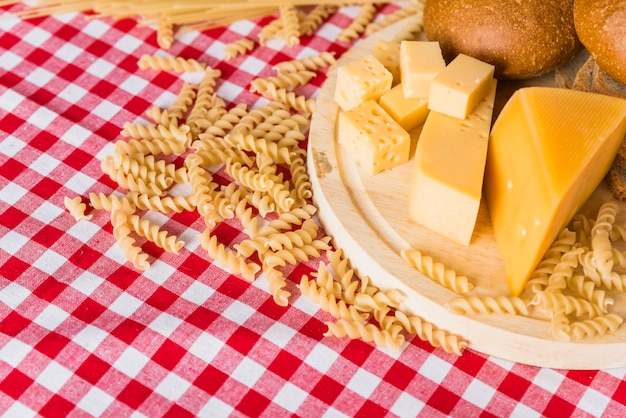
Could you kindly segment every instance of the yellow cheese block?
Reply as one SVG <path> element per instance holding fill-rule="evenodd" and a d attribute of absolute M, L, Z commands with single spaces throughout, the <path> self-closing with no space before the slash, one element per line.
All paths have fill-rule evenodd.
<path fill-rule="evenodd" d="M 402 41 L 400 44 L 400 63 L 401 81 L 404 91 L 405 98 L 429 98 L 430 85 L 434 77 L 445 68 L 446 64 L 441 51 L 439 43 L 435 41 Z"/>
<path fill-rule="evenodd" d="M 411 131 L 419 126 L 423 124 L 429 112 L 427 99 L 406 99 L 404 96 L 402 85 L 398 84 L 379 98 L 379 103 L 384 110 L 407 131 Z"/>
<path fill-rule="evenodd" d="M 411 141 L 410 136 L 398 123 L 393 120 L 375 100 L 368 100 L 351 110 L 338 113 L 337 128 L 337 136 L 339 144 L 351 155 L 355 158 L 356 164 L 363 168 L 368 174 L 373 175 L 387 169 L 395 167 L 408 161 Z"/>
<path fill-rule="evenodd" d="M 370 99 L 377 99 L 385 92 L 391 88 L 393 77 L 391 73 L 372 55 L 367 56 L 354 61 L 348 64 L 338 67 L 336 88 L 334 97 L 337 104 L 344 110 L 349 110 Z"/>
<path fill-rule="evenodd" d="M 400 84 L 400 43 L 383 40 L 378 40 L 371 54 L 389 70 L 393 77 L 392 85 Z"/>
<path fill-rule="evenodd" d="M 495 66 L 464 54 L 460 54 L 455 58 L 431 81 L 428 108 L 463 120 L 489 91 L 494 73 Z"/>
<path fill-rule="evenodd" d="M 564 89 L 541 87 L 529 87 L 517 91 L 506 104 L 494 124 L 491 134 L 485 177 L 485 195 L 498 247 L 504 261 L 508 285 L 513 295 L 520 295 L 528 279 L 553 241 L 593 192 L 608 171 L 626 131 L 626 100 L 603 95 Z"/>
<path fill-rule="evenodd" d="M 425 122 L 417 144 L 409 193 L 409 218 L 434 231 L 464 245 L 470 244 L 481 201 L 485 166 L 497 81 L 492 79 L 490 91 L 464 121 L 435 111 L 430 112 Z"/>

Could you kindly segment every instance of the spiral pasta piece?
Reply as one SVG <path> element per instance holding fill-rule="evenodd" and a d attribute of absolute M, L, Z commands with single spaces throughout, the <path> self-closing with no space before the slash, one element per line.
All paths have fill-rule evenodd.
<path fill-rule="evenodd" d="M 179 254 L 179 250 L 184 246 L 184 242 L 178 240 L 177 236 L 171 235 L 166 231 L 161 229 L 158 225 L 152 224 L 148 219 L 142 219 L 137 215 L 130 215 L 127 220 L 131 228 L 131 230 L 135 232 L 140 236 L 145 238 L 159 247 L 170 253 Z"/>
<path fill-rule="evenodd" d="M 338 7 L 336 5 L 328 4 L 318 4 L 305 16 L 301 19 L 300 24 L 300 31 L 302 35 L 308 36 L 312 34 L 315 30 L 321 26 L 324 21 L 328 19 L 329 16 L 336 12 Z"/>
<path fill-rule="evenodd" d="M 395 311 L 395 319 L 400 323 L 407 332 L 417 335 L 421 340 L 429 342 L 434 347 L 440 347 L 449 353 L 461 355 L 464 348 L 467 347 L 467 342 L 463 340 L 458 336 L 451 334 L 444 330 L 436 328 L 433 324 L 422 319 L 416 316 L 408 316 L 401 311 Z"/>
<path fill-rule="evenodd" d="M 330 295 L 324 287 L 319 287 L 315 280 L 310 280 L 306 275 L 301 278 L 299 286 L 301 293 L 319 306 L 322 310 L 331 314 L 334 318 L 347 320 L 350 321 L 362 321 L 366 319 L 367 315 L 360 312 L 352 305 L 348 306 L 345 301 L 337 299 L 334 294 L 330 293 Z"/>
<path fill-rule="evenodd" d="M 119 247 L 122 251 L 126 259 L 132 263 L 137 270 L 146 270 L 150 267 L 150 263 L 148 261 L 148 255 L 142 251 L 141 247 L 135 245 L 135 239 L 130 236 L 130 228 L 128 225 L 128 219 L 130 212 L 120 207 L 115 207 L 115 204 L 111 212 L 111 223 L 113 226 L 113 234 L 117 241 Z"/>
<path fill-rule="evenodd" d="M 109 195 L 103 193 L 99 193 L 89 192 L 89 198 L 90 204 L 94 209 L 101 210 L 105 210 L 111 212 L 115 208 L 123 208 L 127 212 L 131 212 L 134 210 L 134 206 L 127 197 L 119 197 L 113 194 Z"/>
<path fill-rule="evenodd" d="M 403 19 L 422 13 L 424 6 L 422 2 L 412 2 L 405 6 L 385 16 L 382 20 L 370 22 L 365 28 L 364 32 L 366 35 L 370 35 L 395 23 Z"/>
<path fill-rule="evenodd" d="M 355 299 L 355 306 L 360 310 L 364 312 L 381 311 L 385 311 L 391 308 L 397 308 L 405 298 L 407 296 L 398 289 L 391 289 L 385 292 L 379 291 L 372 295 L 365 293 L 357 293 Z"/>
<path fill-rule="evenodd" d="M 285 278 L 284 279 L 283 273 L 274 266 L 271 266 L 264 269 L 269 290 L 272 296 L 275 303 L 280 306 L 288 306 L 288 300 L 291 295 L 291 293 L 284 288 L 288 285 Z"/>
<path fill-rule="evenodd" d="M 138 153 L 156 155 L 163 155 L 182 154 L 187 151 L 186 145 L 177 141 L 172 141 L 160 139 L 144 139 L 140 140 L 134 139 L 128 140 L 130 141 L 119 140 L 114 143 L 114 148 L 116 153 L 120 153 L 133 154 Z"/>
<path fill-rule="evenodd" d="M 230 134 L 226 139 L 227 142 L 240 150 L 258 153 L 263 153 L 269 156 L 277 163 L 282 163 L 291 164 L 293 158 L 296 154 L 289 148 L 280 146 L 274 142 L 267 141 L 263 138 L 256 139 L 254 136 L 247 134 Z"/>
<path fill-rule="evenodd" d="M 225 45 L 224 52 L 224 60 L 230 60 L 247 53 L 253 50 L 256 43 L 251 39 L 244 37 L 236 40 Z"/>
<path fill-rule="evenodd" d="M 575 247 L 562 255 L 561 259 L 554 267 L 554 271 L 549 276 L 547 285 L 544 290 L 547 291 L 555 291 L 562 290 L 567 288 L 567 280 L 574 274 L 574 270 L 579 266 L 579 257 L 584 251 L 584 249 L 579 247 Z"/>
<path fill-rule="evenodd" d="M 250 111 L 233 127 L 231 134 L 247 134 L 262 122 L 272 115 L 278 110 L 283 110 L 287 109 L 286 105 L 279 102 L 273 101 Z"/>
<path fill-rule="evenodd" d="M 173 104 L 167 109 L 168 113 L 171 118 L 180 120 L 183 119 L 190 107 L 193 103 L 195 99 L 197 92 L 197 85 L 188 82 L 184 82 L 184 83 L 175 100 Z"/>
<path fill-rule="evenodd" d="M 244 165 L 240 162 L 231 160 L 226 162 L 226 170 L 227 174 L 242 185 L 256 191 L 263 192 L 267 192 L 275 185 L 272 177 L 264 173 L 261 173 Z"/>
<path fill-rule="evenodd" d="M 181 73 L 186 72 L 200 72 L 205 71 L 206 65 L 194 59 L 185 59 L 181 57 L 161 56 L 143 54 L 138 61 L 138 67 L 143 70 L 173 71 Z"/>
<path fill-rule="evenodd" d="M 312 185 L 309 179 L 308 173 L 306 168 L 304 159 L 301 157 L 297 157 L 292 160 L 290 167 L 290 171 L 291 177 L 297 196 L 302 199 L 308 199 L 312 197 Z"/>
<path fill-rule="evenodd" d="M 550 326 L 552 335 L 557 339 L 563 341 L 567 341 L 571 340 L 571 330 L 570 323 L 569 319 L 566 314 L 563 310 L 559 310 L 552 315 L 550 319 Z"/>
<path fill-rule="evenodd" d="M 436 262 L 429 256 L 424 256 L 418 249 L 405 249 L 401 251 L 401 257 L 414 268 L 431 279 L 437 282 L 443 286 L 457 293 L 462 294 L 467 292 L 472 289 L 473 285 L 471 284 L 466 276 L 457 275 L 455 271 L 446 268 L 443 264 Z"/>
<path fill-rule="evenodd" d="M 161 125 L 148 125 L 134 124 L 130 122 L 125 122 L 121 135 L 125 137 L 129 137 L 134 139 L 155 140 L 160 140 L 180 142 L 182 144 L 188 144 L 191 138 L 190 133 L 190 127 L 186 125 L 179 126 L 175 124 L 170 124 L 169 126 Z"/>
<path fill-rule="evenodd" d="M 539 264 L 529 279 L 526 285 L 526 289 L 531 292 L 534 293 L 544 290 L 548 285 L 549 277 L 554 271 L 557 264 L 561 261 L 563 254 L 571 250 L 576 241 L 576 232 L 568 229 L 564 228 L 548 250 Z"/>
<path fill-rule="evenodd" d="M 161 48 L 165 49 L 169 49 L 173 44 L 174 38 L 173 24 L 165 19 L 158 19 L 157 26 L 157 43 Z"/>
<path fill-rule="evenodd" d="M 520 297 L 496 296 L 488 296 L 478 297 L 472 296 L 457 298 L 452 300 L 446 304 L 446 308 L 456 313 L 465 315 L 472 314 L 506 313 L 513 315 L 528 315 L 528 302 Z"/>
<path fill-rule="evenodd" d="M 328 329 L 323 336 L 333 336 L 341 338 L 346 336 L 352 339 L 361 339 L 366 342 L 373 342 L 379 347 L 386 347 L 398 351 L 404 342 L 404 337 L 400 332 L 402 327 L 396 327 L 391 330 L 383 330 L 372 323 L 364 324 L 358 321 L 349 321 L 340 319 L 335 322 L 326 322 Z"/>
<path fill-rule="evenodd" d="M 377 8 L 376 4 L 372 3 L 364 3 L 360 5 L 360 9 L 357 15 L 350 24 L 337 35 L 337 39 L 341 42 L 349 43 L 358 38 L 365 32 L 367 26 L 373 21 Z"/>
<path fill-rule="evenodd" d="M 280 102 L 298 111 L 308 114 L 312 114 L 315 109 L 315 99 L 310 99 L 303 95 L 296 95 L 296 93 L 283 88 L 279 88 L 272 84 L 268 84 L 266 89 L 260 92 L 259 92 L 263 97 Z"/>
<path fill-rule="evenodd" d="M 200 237 L 200 241 L 201 247 L 207 251 L 208 255 L 223 267 L 228 269 L 231 273 L 242 276 L 246 280 L 249 282 L 253 282 L 257 273 L 261 270 L 261 266 L 252 262 L 248 263 L 244 258 L 237 255 L 236 253 L 226 249 L 224 245 L 218 242 L 216 236 L 210 234 L 210 230 L 206 229 Z"/>
<path fill-rule="evenodd" d="M 605 335 L 616 331 L 618 327 L 622 324 L 623 318 L 615 314 L 606 314 L 582 321 L 572 322 L 570 325 L 570 335 L 576 339 L 580 339 Z"/>
<path fill-rule="evenodd" d="M 335 54 L 332 52 L 325 51 L 319 54 L 304 58 L 280 62 L 273 67 L 280 74 L 286 74 L 307 71 L 317 71 L 321 69 L 336 64 Z"/>
<path fill-rule="evenodd" d="M 308 204 L 301 207 L 295 208 L 288 212 L 280 214 L 278 218 L 271 221 L 266 225 L 260 228 L 259 227 L 258 236 L 265 236 L 291 229 L 294 225 L 299 226 L 306 220 L 310 218 L 315 214 L 317 210 L 315 206 L 310 204 Z"/>
<path fill-rule="evenodd" d="M 563 311 L 566 315 L 573 314 L 577 317 L 581 317 L 587 315 L 592 318 L 606 312 L 606 306 L 600 306 L 593 304 L 586 299 L 555 292 L 544 291 L 536 293 L 530 303 L 532 305 L 537 305 L 541 308 L 550 312 L 555 313 L 553 312 Z"/>
<path fill-rule="evenodd" d="M 270 85 L 278 89 L 292 90 L 299 86 L 306 84 L 316 75 L 314 71 L 303 70 L 262 78 L 261 77 L 253 79 L 250 83 L 250 91 L 254 93 L 257 92 L 262 94 L 270 88 Z"/>
<path fill-rule="evenodd" d="M 76 221 L 83 220 L 88 220 L 92 218 L 93 214 L 85 215 L 86 208 L 86 204 L 83 202 L 81 197 L 79 196 L 72 198 L 66 196 L 64 199 L 64 205 L 70 214 L 74 217 Z"/>
<path fill-rule="evenodd" d="M 276 38 L 280 36 L 283 30 L 283 22 L 280 17 L 273 20 L 264 26 L 261 30 L 258 35 L 259 43 L 261 46 L 265 46 L 268 40 Z"/>
<path fill-rule="evenodd" d="M 157 211 L 164 214 L 175 213 L 181 213 L 187 211 L 192 211 L 196 210 L 195 198 L 192 196 L 161 196 L 133 193 L 127 193 L 127 199 L 140 210 L 148 210 Z"/>
<path fill-rule="evenodd" d="M 298 14 L 297 14 L 295 6 L 287 4 L 279 6 L 280 20 L 281 18 L 283 35 L 288 47 L 291 47 L 300 44 L 300 30 Z"/>

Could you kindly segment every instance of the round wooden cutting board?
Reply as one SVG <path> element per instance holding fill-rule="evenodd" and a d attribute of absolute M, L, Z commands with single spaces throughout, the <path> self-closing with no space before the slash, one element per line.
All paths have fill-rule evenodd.
<path fill-rule="evenodd" d="M 352 157 L 340 148 L 335 137 L 338 108 L 333 99 L 336 82 L 336 71 L 332 70 L 318 96 L 311 124 L 308 149 L 308 167 L 320 221 L 338 248 L 343 249 L 359 276 L 368 276 L 381 290 L 398 289 L 407 295 L 399 309 L 408 314 L 416 315 L 442 329 L 460 336 L 468 342 L 468 348 L 503 359 L 536 366 L 569 369 L 602 369 L 626 366 L 626 325 L 622 325 L 614 335 L 564 342 L 552 337 L 549 321 L 545 318 L 516 316 L 505 314 L 458 315 L 447 309 L 445 304 L 459 296 L 418 272 L 402 259 L 400 254 L 403 249 L 414 248 L 460 274 L 467 276 L 475 286 L 466 296 L 509 295 L 502 259 L 498 253 L 486 206 L 482 204 L 470 246 L 459 245 L 408 220 L 407 204 L 408 182 L 412 162 L 371 177 L 357 167 Z M 335 68 L 371 53 L 379 40 L 396 41 L 407 38 L 409 18 L 371 35 L 342 56 Z M 581 211 L 593 220 L 601 203 L 613 198 L 603 182 Z M 512 90 L 521 86 L 499 82 L 496 110 L 504 103 Z M 626 317 L 626 295 L 619 293 L 611 296 L 616 300 L 610 312 Z M 539 79 L 523 81 L 522 85 L 554 85 L 554 74 Z M 617 222 L 625 223 L 626 205 L 621 202 Z M 415 142 L 420 132 L 411 132 Z"/>

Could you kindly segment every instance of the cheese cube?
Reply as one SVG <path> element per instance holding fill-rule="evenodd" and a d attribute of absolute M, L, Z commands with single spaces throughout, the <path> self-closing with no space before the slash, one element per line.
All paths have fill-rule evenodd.
<path fill-rule="evenodd" d="M 400 43 L 382 40 L 378 40 L 372 53 L 372 55 L 390 71 L 393 77 L 392 85 L 400 84 Z"/>
<path fill-rule="evenodd" d="M 460 54 L 438 74 L 434 78 L 430 86 L 429 101 L 429 109 L 458 118 L 463 119 L 470 113 L 490 89 L 495 67 L 489 64 L 464 54 Z"/>
<path fill-rule="evenodd" d="M 517 90 L 503 108 L 492 129 L 485 175 L 485 195 L 497 244 L 504 262 L 507 280 L 511 294 L 518 295 L 523 291 L 528 279 L 554 240 L 594 191 L 609 169 L 626 132 L 626 100 L 599 94 L 547 87 L 530 87 Z"/>
<path fill-rule="evenodd" d="M 404 96 L 402 85 L 397 85 L 390 90 L 382 95 L 379 100 L 379 103 L 386 112 L 407 131 L 411 131 L 424 123 L 429 111 L 427 99 L 406 99 Z"/>
<path fill-rule="evenodd" d="M 469 245 L 474 230 L 480 205 L 485 165 L 497 82 L 492 79 L 490 91 L 465 121 L 438 112 L 430 111 L 417 144 L 409 194 L 409 218 L 434 231 L 464 245 Z"/>
<path fill-rule="evenodd" d="M 385 92 L 391 88 L 393 76 L 377 59 L 370 55 L 354 61 L 348 64 L 338 67 L 335 95 L 335 100 L 342 110 L 349 110 L 370 99 L 376 100 Z"/>
<path fill-rule="evenodd" d="M 429 98 L 430 85 L 435 76 L 444 69 L 446 65 L 439 43 L 435 41 L 402 41 L 400 45 L 400 63 L 401 81 L 404 91 L 405 98 Z"/>
<path fill-rule="evenodd" d="M 369 100 L 351 110 L 340 112 L 338 116 L 337 136 L 339 144 L 350 154 L 354 156 L 355 162 L 369 174 L 374 175 L 384 170 L 395 167 L 408 161 L 409 157 L 411 140 L 409 134 L 396 122 L 373 100 Z"/>

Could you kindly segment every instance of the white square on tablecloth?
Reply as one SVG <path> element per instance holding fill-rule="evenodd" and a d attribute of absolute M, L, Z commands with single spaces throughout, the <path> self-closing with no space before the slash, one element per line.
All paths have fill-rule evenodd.
<path fill-rule="evenodd" d="M 131 74 L 121 83 L 119 87 L 133 95 L 137 95 L 150 83 L 144 79 Z"/>
<path fill-rule="evenodd" d="M 69 370 L 53 360 L 52 360 L 35 379 L 38 383 L 54 393 L 57 393 L 71 377 L 74 374 Z"/>
<path fill-rule="evenodd" d="M 192 282 L 188 288 L 180 296 L 185 299 L 198 305 L 203 305 L 207 301 L 209 297 L 215 293 L 215 290 L 197 280 Z"/>
<path fill-rule="evenodd" d="M 0 349 L 0 359 L 15 368 L 32 350 L 30 346 L 16 339 L 12 339 Z"/>
<path fill-rule="evenodd" d="M 102 79 L 106 78 L 116 67 L 115 65 L 101 58 L 97 58 L 92 62 L 86 70 L 86 72 L 99 78 Z"/>
<path fill-rule="evenodd" d="M 229 26 L 229 30 L 237 33 L 243 36 L 248 36 L 256 27 L 255 23 L 249 20 L 240 20 L 235 22 Z"/>
<path fill-rule="evenodd" d="M 381 378 L 375 375 L 364 369 L 359 368 L 347 384 L 346 387 L 351 390 L 365 398 L 369 398 L 372 393 L 381 382 Z"/>
<path fill-rule="evenodd" d="M 215 397 L 208 399 L 208 401 L 198 413 L 198 417 L 202 418 L 217 417 L 224 417 L 229 416 L 234 412 L 234 408 L 228 404 Z"/>
<path fill-rule="evenodd" d="M 170 401 L 174 401 L 178 399 L 188 390 L 192 383 L 182 378 L 176 374 L 171 371 L 158 385 L 155 389 L 155 392 L 160 394 Z"/>
<path fill-rule="evenodd" d="M 12 255 L 14 255 L 21 249 L 25 247 L 28 242 L 28 238 L 12 230 L 7 232 L 4 236 L 0 236 L 0 248 L 4 251 Z"/>
<path fill-rule="evenodd" d="M 218 40 L 216 40 L 210 44 L 206 49 L 205 52 L 209 55 L 220 59 L 224 57 L 224 52 L 225 44 Z"/>
<path fill-rule="evenodd" d="M 526 405 L 522 403 L 517 403 L 509 418 L 538 418 L 542 417 L 542 414 Z"/>
<path fill-rule="evenodd" d="M 85 349 L 90 352 L 94 352 L 97 347 L 106 339 L 109 334 L 105 331 L 97 327 L 87 324 L 84 328 L 73 337 L 72 336 L 72 341 Z"/>
<path fill-rule="evenodd" d="M 151 262 L 151 267 L 143 272 L 144 277 L 148 278 L 155 283 L 161 285 L 170 277 L 176 273 L 176 268 L 168 264 L 157 258 L 155 259 L 150 259 L 147 261 Z"/>
<path fill-rule="evenodd" d="M 125 292 L 124 292 L 119 295 L 117 299 L 109 305 L 109 310 L 110 310 L 124 317 L 130 317 L 139 307 L 143 305 L 143 302 L 137 298 Z"/>
<path fill-rule="evenodd" d="M 328 418 L 338 418 L 343 417 L 347 418 L 349 416 L 332 407 L 329 407 L 324 413 L 321 417 Z"/>
<path fill-rule="evenodd" d="M 70 286 L 75 289 L 87 296 L 89 296 L 105 281 L 102 278 L 88 271 L 84 271 L 71 282 Z"/>
<path fill-rule="evenodd" d="M 75 84 L 69 83 L 63 90 L 59 92 L 58 97 L 63 99 L 70 103 L 74 104 L 80 101 L 88 92 L 87 90 Z"/>
<path fill-rule="evenodd" d="M 25 80 L 31 83 L 36 86 L 41 87 L 45 86 L 48 83 L 55 78 L 55 74 L 49 71 L 42 67 L 37 67 L 29 74 L 25 78 Z"/>
<path fill-rule="evenodd" d="M 133 379 L 137 375 L 150 360 L 148 357 L 131 346 L 128 346 L 112 366 Z"/>
<path fill-rule="evenodd" d="M 57 206 L 48 201 L 45 201 L 31 213 L 31 217 L 35 218 L 43 223 L 48 224 L 50 223 L 64 212 L 64 209 Z"/>
<path fill-rule="evenodd" d="M 62 46 L 57 49 L 54 53 L 56 57 L 64 61 L 69 63 L 73 63 L 80 55 L 84 53 L 84 50 L 70 43 L 63 43 Z"/>
<path fill-rule="evenodd" d="M 59 164 L 59 160 L 46 153 L 42 154 L 35 160 L 30 164 L 30 168 L 42 175 L 43 177 L 47 177 Z"/>
<path fill-rule="evenodd" d="M 93 37 L 94 38 L 98 39 L 107 32 L 111 28 L 109 24 L 105 21 L 101 19 L 91 19 L 81 30 L 81 32 Z"/>
<path fill-rule="evenodd" d="M 294 300 L 292 306 L 302 311 L 310 316 L 313 316 L 320 310 L 319 305 L 315 304 L 311 299 L 306 296 L 301 295 L 297 295 Z"/>
<path fill-rule="evenodd" d="M 487 406 L 489 402 L 493 397 L 496 392 L 496 389 L 484 383 L 479 380 L 474 379 L 467 387 L 465 391 L 462 396 L 465 400 L 483 409 Z"/>
<path fill-rule="evenodd" d="M 416 398 L 405 392 L 402 392 L 398 398 L 394 403 L 390 409 L 390 412 L 400 417 L 404 417 L 415 416 L 420 411 L 424 408 L 425 404 L 424 402 Z"/>
<path fill-rule="evenodd" d="M 231 374 L 231 377 L 235 379 L 248 387 L 252 388 L 265 372 L 265 367 L 252 360 L 246 357 L 242 359 L 242 360 Z"/>
<path fill-rule="evenodd" d="M 93 416 L 100 416 L 113 402 L 116 399 L 96 386 L 92 386 L 82 399 L 78 402 L 77 407 L 83 410 Z"/>
<path fill-rule="evenodd" d="M 340 355 L 335 351 L 322 344 L 316 344 L 307 356 L 304 361 L 307 364 L 317 370 L 323 374 L 326 374 L 327 372 L 335 362 Z"/>
<path fill-rule="evenodd" d="M 11 70 L 23 61 L 22 57 L 9 51 L 7 51 L 0 55 L 0 68 L 9 71 Z"/>
<path fill-rule="evenodd" d="M 38 106 L 31 114 L 27 120 L 27 122 L 42 130 L 49 130 L 51 124 L 58 116 L 58 114 L 54 112 L 43 106 Z"/>
<path fill-rule="evenodd" d="M 443 381 L 445 377 L 449 372 L 452 366 L 447 362 L 431 354 L 425 361 L 420 368 L 419 373 L 428 378 L 439 384 Z"/>
<path fill-rule="evenodd" d="M 33 266 L 51 275 L 55 273 L 58 268 L 66 262 L 66 258 L 62 256 L 58 253 L 50 249 L 47 249 L 33 264 Z"/>
<path fill-rule="evenodd" d="M 0 20 L 0 31 L 9 32 L 11 32 L 11 29 L 16 25 L 20 23 L 22 23 L 22 19 L 18 17 L 9 15 L 8 13 L 5 13 Z"/>
<path fill-rule="evenodd" d="M 252 316 L 256 313 L 255 309 L 239 301 L 235 300 L 232 304 L 225 309 L 222 316 L 238 324 L 238 325 L 242 325 Z"/>
<path fill-rule="evenodd" d="M 153 102 L 153 104 L 158 106 L 162 109 L 166 109 L 170 107 L 175 101 L 177 97 L 177 94 L 175 94 L 168 90 L 162 92 L 160 96 L 156 98 Z"/>
<path fill-rule="evenodd" d="M 220 340 L 212 335 L 202 332 L 189 348 L 189 352 L 207 363 L 211 363 L 224 346 L 224 342 Z"/>
<path fill-rule="evenodd" d="M 30 290 L 14 282 L 10 282 L 0 290 L 0 301 L 7 305 L 12 309 L 14 309 L 18 306 L 31 294 Z"/>
<path fill-rule="evenodd" d="M 533 380 L 532 383 L 544 389 L 549 393 L 557 393 L 557 391 L 564 379 L 564 375 L 552 369 L 543 368 L 538 371 Z"/>
<path fill-rule="evenodd" d="M 183 321 L 165 312 L 163 312 L 153 320 L 148 326 L 148 327 L 162 335 L 168 338 Z"/>
<path fill-rule="evenodd" d="M 21 37 L 24 41 L 34 46 L 38 47 L 45 43 L 52 36 L 50 32 L 43 29 L 39 26 L 33 26 L 29 32 Z"/>
<path fill-rule="evenodd" d="M 92 109 L 92 113 L 97 116 L 107 121 L 111 120 L 121 109 L 120 107 L 105 99 L 104 98 L 101 102 Z"/>
<path fill-rule="evenodd" d="M 28 193 L 28 190 L 14 183 L 11 183 L 0 189 L 0 200 L 3 201 L 11 206 L 13 205 L 25 195 Z"/>
<path fill-rule="evenodd" d="M 587 412 L 592 416 L 601 416 L 603 411 L 605 410 L 611 399 L 605 395 L 591 388 L 586 388 L 582 396 L 577 405 L 577 407 Z"/>
<path fill-rule="evenodd" d="M 94 179 L 80 172 L 77 172 L 66 182 L 65 187 L 66 187 L 80 195 L 81 195 L 90 190 L 95 183 Z"/>
<path fill-rule="evenodd" d="M 49 330 L 54 330 L 70 316 L 70 314 L 54 305 L 50 304 L 45 307 L 34 320 L 33 322 L 38 324 L 43 327 Z"/>
<path fill-rule="evenodd" d="M 285 349 L 285 347 L 297 332 L 297 331 L 292 328 L 285 325 L 279 322 L 275 322 L 263 333 L 263 337 L 268 340 L 280 347 Z"/>
<path fill-rule="evenodd" d="M 241 87 L 227 81 L 225 81 L 217 88 L 216 93 L 225 100 L 230 102 L 234 102 L 235 100 L 241 93 L 244 89 Z"/>
<path fill-rule="evenodd" d="M 3 417 L 6 418 L 25 418 L 34 417 L 38 416 L 37 412 L 36 412 L 29 408 L 25 405 L 17 401 L 11 403 L 9 408 L 4 412 Z M 0 19 L 1 22 L 4 19 Z"/>
<path fill-rule="evenodd" d="M 67 143 L 76 147 L 82 146 L 86 139 L 90 137 L 92 134 L 90 131 L 77 124 L 72 124 L 60 137 L 60 139 Z"/>
<path fill-rule="evenodd" d="M 143 45 L 143 41 L 129 34 L 125 34 L 119 38 L 119 40 L 115 43 L 114 47 L 128 54 L 132 54 L 139 46 Z"/>
<path fill-rule="evenodd" d="M 242 70 L 247 72 L 251 74 L 258 74 L 261 70 L 265 68 L 266 63 L 255 57 L 248 54 L 238 67 Z"/>
<path fill-rule="evenodd" d="M 68 234 L 84 243 L 88 243 L 92 237 L 102 230 L 100 228 L 98 225 L 87 220 L 81 220 L 72 225 L 67 231 Z"/>
<path fill-rule="evenodd" d="M 17 92 L 11 89 L 6 89 L 0 96 L 0 109 L 2 109 L 9 113 L 11 113 L 21 104 L 25 97 Z M 0 55 L 0 64 L 2 61 L 3 57 Z M 0 67 L 2 67 L 1 63 Z"/>
<path fill-rule="evenodd" d="M 289 382 L 286 382 L 274 398 L 273 401 L 287 410 L 293 413 L 295 413 L 298 408 L 304 401 L 308 396 L 308 392 L 305 391 Z"/>
<path fill-rule="evenodd" d="M 9 135 L 0 142 L 0 153 L 10 157 L 13 157 L 26 146 L 26 143 L 12 135 Z M 0 108 L 2 108 L 2 104 L 0 102 Z M 0 96 L 0 101 L 2 98 Z"/>

